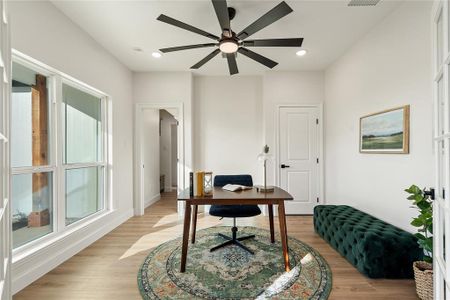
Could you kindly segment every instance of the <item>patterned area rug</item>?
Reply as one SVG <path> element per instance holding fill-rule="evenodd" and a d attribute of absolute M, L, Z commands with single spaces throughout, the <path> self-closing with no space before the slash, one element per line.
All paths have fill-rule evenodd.
<path fill-rule="evenodd" d="M 278 235 L 275 244 L 270 244 L 270 236 L 269 231 L 252 227 L 239 227 L 238 236 L 254 234 L 256 238 L 242 242 L 256 253 L 251 255 L 237 246 L 229 246 L 210 253 L 209 249 L 223 242 L 223 238 L 217 236 L 218 231 L 229 236 L 231 232 L 231 227 L 212 227 L 197 232 L 195 244 L 189 244 L 186 272 L 180 274 L 181 238 L 170 241 L 160 245 L 152 250 L 145 260 L 138 273 L 138 284 L 143 299 L 327 299 L 331 289 L 332 281 L 330 268 L 324 258 L 310 246 L 296 239 L 289 237 L 289 253 L 292 270 L 288 273 L 284 271 L 281 246 Z"/>

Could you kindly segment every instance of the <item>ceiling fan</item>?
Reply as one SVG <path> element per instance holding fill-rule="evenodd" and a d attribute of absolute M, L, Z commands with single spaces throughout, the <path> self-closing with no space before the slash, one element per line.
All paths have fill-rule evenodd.
<path fill-rule="evenodd" d="M 285 16 L 293 11 L 291 7 L 284 1 L 279 4 L 237 34 L 231 28 L 230 22 L 234 17 L 236 12 L 234 8 L 227 6 L 226 0 L 211 0 L 220 25 L 221 31 L 220 37 L 212 34 L 190 25 L 162 14 L 156 19 L 160 21 L 204 36 L 217 41 L 214 43 L 198 44 L 166 48 L 159 49 L 164 53 L 199 48 L 214 47 L 218 47 L 204 58 L 190 68 L 197 70 L 221 52 L 223 56 L 227 58 L 230 75 L 237 74 L 238 70 L 236 59 L 237 52 L 254 60 L 270 68 L 275 67 L 278 63 L 270 59 L 248 49 L 247 47 L 301 47 L 304 38 L 269 39 L 245 40 L 250 36 Z"/>

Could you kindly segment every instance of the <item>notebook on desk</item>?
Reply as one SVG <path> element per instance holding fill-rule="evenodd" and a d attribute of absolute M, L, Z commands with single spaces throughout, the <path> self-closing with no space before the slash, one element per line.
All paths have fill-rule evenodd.
<path fill-rule="evenodd" d="M 226 185 L 222 187 L 222 189 L 233 192 L 245 190 L 252 189 L 252 187 L 251 186 L 247 186 L 235 184 L 226 184 Z"/>

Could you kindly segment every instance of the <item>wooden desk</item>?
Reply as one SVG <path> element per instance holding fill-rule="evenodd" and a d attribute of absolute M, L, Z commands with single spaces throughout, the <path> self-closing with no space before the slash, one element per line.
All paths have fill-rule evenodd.
<path fill-rule="evenodd" d="M 273 205 L 278 205 L 278 216 L 280 228 L 280 234 L 282 246 L 282 254 L 284 261 L 286 271 L 290 271 L 289 257 L 288 252 L 288 243 L 284 201 L 287 200 L 293 200 L 293 197 L 287 192 L 275 186 L 275 191 L 268 193 L 258 193 L 255 188 L 248 190 L 237 192 L 231 192 L 215 186 L 212 196 L 195 197 L 190 197 L 188 188 L 178 195 L 178 201 L 186 201 L 183 232 L 181 266 L 180 271 L 185 272 L 189 238 L 189 234 L 191 219 L 191 206 L 194 206 L 192 218 L 193 219 L 192 242 L 195 243 L 195 236 L 197 217 L 198 205 L 261 205 L 266 204 L 268 206 L 271 242 L 274 243 Z"/>

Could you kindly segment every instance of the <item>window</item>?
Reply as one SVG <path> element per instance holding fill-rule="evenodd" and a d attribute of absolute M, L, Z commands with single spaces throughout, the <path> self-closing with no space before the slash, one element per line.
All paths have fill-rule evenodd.
<path fill-rule="evenodd" d="M 105 212 L 108 208 L 105 195 L 107 172 L 106 156 L 106 120 L 107 96 L 55 70 L 18 55 L 13 63 L 13 70 L 11 120 L 11 148 L 12 182 L 13 248 L 19 248 L 23 246 L 30 247 L 46 238 L 56 237 L 70 226 L 81 224 L 97 213 Z"/>
<path fill-rule="evenodd" d="M 104 167 L 102 150 L 103 146 L 102 105 L 102 99 L 66 84 L 63 84 L 63 99 L 64 143 L 65 184 L 66 216 L 65 223 L 68 225 L 94 213 L 103 209 Z"/>
<path fill-rule="evenodd" d="M 53 231 L 53 179 L 54 169 L 51 165 L 50 148 L 51 144 L 50 131 L 51 106 L 49 102 L 49 77 L 13 62 L 11 110 L 11 165 L 13 169 L 12 184 L 12 213 L 13 247 L 15 248 L 47 234 Z"/>

